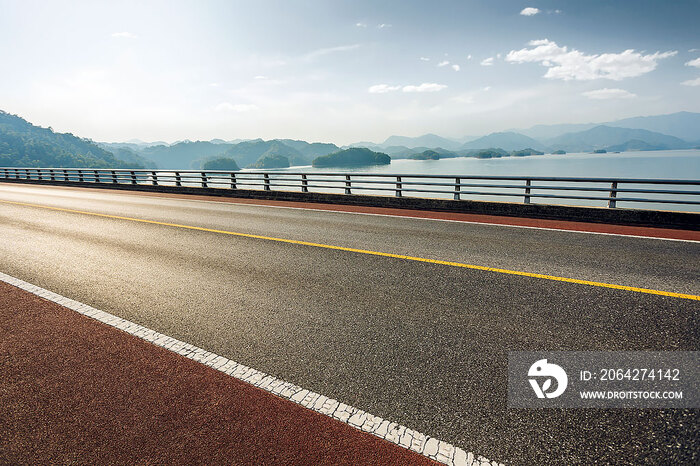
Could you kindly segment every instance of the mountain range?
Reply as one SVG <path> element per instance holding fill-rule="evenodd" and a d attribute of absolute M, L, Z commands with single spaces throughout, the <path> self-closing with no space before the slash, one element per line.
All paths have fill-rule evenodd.
<path fill-rule="evenodd" d="M 281 168 L 290 166 L 309 165 L 317 158 L 338 152 L 341 148 L 331 143 L 311 143 L 301 140 L 285 139 L 261 140 L 231 140 L 215 139 L 208 141 L 181 141 L 171 144 L 161 142 L 152 143 L 136 140 L 120 143 L 96 142 L 67 133 L 56 133 L 52 129 L 35 126 L 18 116 L 0 111 L 0 166 L 59 167 L 199 169 L 212 160 L 233 160 L 236 165 L 245 168 Z M 700 113 L 680 112 L 674 114 L 632 118 L 604 124 L 534 126 L 527 130 L 499 132 L 476 138 L 449 139 L 432 133 L 417 137 L 391 136 L 381 143 L 363 142 L 351 144 L 342 148 L 361 147 L 385 153 L 394 158 L 429 158 L 510 156 L 535 154 L 539 152 L 569 152 L 688 149 L 700 146 Z"/>

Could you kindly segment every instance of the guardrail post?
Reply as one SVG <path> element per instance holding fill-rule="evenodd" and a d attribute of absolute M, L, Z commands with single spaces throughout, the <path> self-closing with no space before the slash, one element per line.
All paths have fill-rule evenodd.
<path fill-rule="evenodd" d="M 134 171 L 132 171 L 130 172 L 131 178 L 131 183 L 132 185 L 136 185 L 137 183 L 137 179 Z"/>
<path fill-rule="evenodd" d="M 402 178 L 399 176 L 397 176 L 396 188 L 396 192 L 395 193 L 396 197 L 402 197 Z"/>
<path fill-rule="evenodd" d="M 201 172 L 201 187 L 206 188 L 208 187 L 207 181 L 207 177 L 205 172 Z"/>
<path fill-rule="evenodd" d="M 53 169 L 50 169 L 49 171 L 50 175 L 50 179 L 51 181 L 55 181 L 55 174 Z"/>
<path fill-rule="evenodd" d="M 15 169 L 14 168 L 15 178 L 16 179 L 20 179 L 19 170 Z"/>
<path fill-rule="evenodd" d="M 346 178 L 345 185 L 345 194 L 351 194 L 351 177 L 350 175 L 346 175 L 345 180 Z"/>
<path fill-rule="evenodd" d="M 37 172 L 37 178 L 38 180 L 42 180 L 43 179 L 42 176 L 42 169 L 38 169 Z"/>
<path fill-rule="evenodd" d="M 235 173 L 231 173 L 230 176 L 230 189 L 234 189 L 233 190 L 237 189 L 236 181 L 236 177 Z"/>
<path fill-rule="evenodd" d="M 154 171 L 152 171 L 152 184 L 157 186 L 158 185 L 157 176 L 156 172 Z"/>
<path fill-rule="evenodd" d="M 111 171 L 112 183 L 116 184 L 117 182 L 116 172 L 113 170 Z"/>
<path fill-rule="evenodd" d="M 84 177 L 83 176 L 82 170 L 78 170 L 78 172 L 79 182 L 83 182 L 84 181 Z"/>
<path fill-rule="evenodd" d="M 271 190 L 270 185 L 270 180 L 269 175 L 270 174 L 266 173 L 264 175 L 263 173 L 264 183 L 264 189 L 265 191 L 269 191 Z"/>
<path fill-rule="evenodd" d="M 178 187 L 182 186 L 181 177 L 180 173 L 179 172 L 175 172 L 175 185 Z"/>
<path fill-rule="evenodd" d="M 94 182 L 99 183 L 100 181 L 100 176 L 98 171 L 96 169 L 94 172 L 94 178 L 95 176 Z"/>
<path fill-rule="evenodd" d="M 617 192 L 617 181 L 613 181 L 611 185 L 610 195 L 609 196 L 610 198 L 608 202 L 608 208 L 616 208 L 616 200 L 615 200 Z"/>
<path fill-rule="evenodd" d="M 307 175 L 303 174 L 301 175 L 302 181 L 302 191 L 303 193 L 307 193 L 308 191 L 308 184 Z"/>
<path fill-rule="evenodd" d="M 67 170 L 63 169 L 65 170 L 61 170 L 63 171 L 63 181 L 68 181 L 68 175 Z"/>
<path fill-rule="evenodd" d="M 460 185 L 461 181 L 460 178 L 456 178 L 455 181 L 455 187 L 454 200 L 460 200 L 460 194 L 459 192 L 461 188 L 460 189 Z"/>
<path fill-rule="evenodd" d="M 524 203 L 526 204 L 530 204 L 531 202 L 531 196 L 530 198 L 531 190 L 531 181 L 530 179 L 526 179 L 525 188 L 525 192 Z"/>
<path fill-rule="evenodd" d="M 29 170 L 25 170 L 25 179 L 29 180 L 31 178 L 30 176 L 30 172 Z"/>

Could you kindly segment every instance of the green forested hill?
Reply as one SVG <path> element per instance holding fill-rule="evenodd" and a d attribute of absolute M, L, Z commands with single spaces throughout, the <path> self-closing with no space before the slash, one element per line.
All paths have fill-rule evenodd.
<path fill-rule="evenodd" d="M 312 163 L 313 167 L 332 167 L 374 165 L 390 164 L 391 159 L 387 154 L 376 152 L 366 148 L 352 148 L 343 150 L 314 159 Z"/>
<path fill-rule="evenodd" d="M 118 159 L 110 152 L 98 146 L 90 140 L 77 137 L 70 133 L 56 133 L 50 128 L 42 128 L 34 125 L 18 116 L 12 115 L 0 110 L 0 166 L 13 167 L 64 167 L 87 168 L 142 168 L 141 164 L 135 161 L 126 161 Z"/>

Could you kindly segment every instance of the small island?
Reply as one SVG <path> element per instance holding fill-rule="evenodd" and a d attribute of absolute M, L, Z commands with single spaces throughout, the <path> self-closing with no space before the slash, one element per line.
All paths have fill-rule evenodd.
<path fill-rule="evenodd" d="M 233 158 L 223 157 L 219 157 L 217 158 L 211 159 L 203 163 L 202 169 L 209 170 L 217 170 L 238 171 L 239 167 L 236 162 Z"/>
<path fill-rule="evenodd" d="M 523 156 L 540 155 L 544 155 L 544 152 L 538 151 L 531 148 L 528 148 L 524 149 L 511 152 L 510 156 Z"/>
<path fill-rule="evenodd" d="M 277 154 L 266 154 L 261 157 L 254 163 L 249 166 L 251 168 L 265 169 L 288 168 L 290 165 L 289 159 L 283 155 Z"/>
<path fill-rule="evenodd" d="M 504 157 L 510 155 L 505 150 L 498 148 L 489 148 L 491 149 L 486 149 L 476 152 L 473 156 L 480 159 L 496 158 Z"/>
<path fill-rule="evenodd" d="M 594 154 L 606 154 L 607 152 L 607 150 L 605 149 L 597 149 L 592 152 Z"/>
<path fill-rule="evenodd" d="M 433 150 L 426 150 L 422 152 L 410 155 L 408 158 L 410 159 L 417 160 L 439 160 L 441 155 L 437 152 Z"/>
<path fill-rule="evenodd" d="M 376 152 L 366 148 L 351 148 L 315 158 L 312 162 L 312 167 L 332 167 L 353 166 L 376 165 L 383 165 L 390 164 L 391 159 L 387 154 Z"/>
<path fill-rule="evenodd" d="M 551 153 L 554 155 L 562 155 L 568 153 L 564 150 L 563 150 L 559 149 L 561 150 L 556 150 Z"/>

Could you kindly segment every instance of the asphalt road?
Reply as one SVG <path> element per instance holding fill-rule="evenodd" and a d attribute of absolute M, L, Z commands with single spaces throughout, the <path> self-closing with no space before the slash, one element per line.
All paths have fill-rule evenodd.
<path fill-rule="evenodd" d="M 507 408 L 507 352 L 517 350 L 700 350 L 700 303 L 696 301 L 377 256 L 16 205 L 0 203 L 0 271 L 128 319 L 193 344 L 495 460 L 517 463 L 697 463 L 700 450 L 700 418 L 698 410 L 516 410 Z M 700 294 L 700 244 L 696 243 L 400 218 L 371 216 L 185 200 L 103 191 L 0 183 L 0 199 L 245 233 L 683 293 Z"/>

